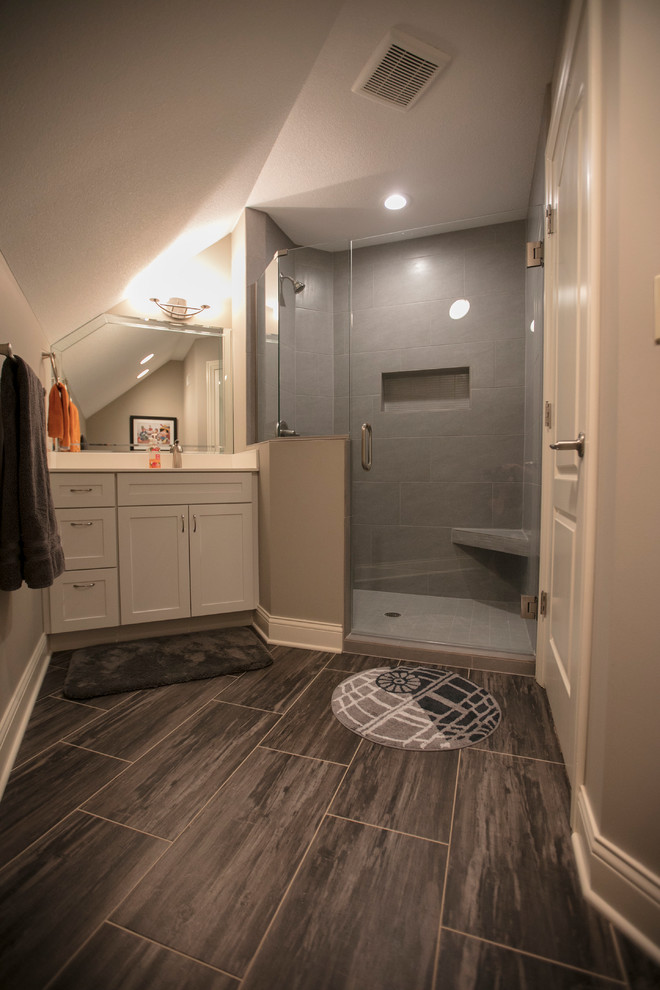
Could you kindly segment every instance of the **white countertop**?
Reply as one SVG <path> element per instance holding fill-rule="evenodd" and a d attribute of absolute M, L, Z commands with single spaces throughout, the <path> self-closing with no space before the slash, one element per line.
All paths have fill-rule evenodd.
<path fill-rule="evenodd" d="M 149 469 L 148 458 L 148 451 L 117 453 L 82 451 L 75 453 L 50 451 L 48 455 L 48 466 L 50 471 L 86 471 L 103 472 L 159 470 Z M 209 471 L 258 471 L 259 467 L 257 448 L 232 454 L 215 454 L 211 453 L 183 452 L 181 469 L 172 469 L 172 453 L 161 451 L 161 470 L 190 472 Z"/>

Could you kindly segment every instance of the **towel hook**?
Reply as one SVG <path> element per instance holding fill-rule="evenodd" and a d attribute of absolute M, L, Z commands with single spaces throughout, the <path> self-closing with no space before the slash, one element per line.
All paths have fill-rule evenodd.
<path fill-rule="evenodd" d="M 14 356 L 11 343 L 2 343 L 0 346 L 0 355 L 3 355 L 11 360 L 15 360 L 15 356 Z"/>

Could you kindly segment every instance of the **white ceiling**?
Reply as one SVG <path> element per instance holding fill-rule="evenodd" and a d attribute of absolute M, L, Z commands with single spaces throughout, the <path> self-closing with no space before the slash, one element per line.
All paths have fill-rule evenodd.
<path fill-rule="evenodd" d="M 246 205 L 267 211 L 296 244 L 344 241 L 398 229 L 464 221 L 477 217 L 516 219 L 525 215 L 545 89 L 552 76 L 563 0 L 240 0 L 96 0 L 24 0 L 12 10 L 3 7 L 0 127 L 0 249 L 49 338 L 54 340 L 122 300 L 129 281 L 179 238 L 191 236 L 191 255 L 229 233 Z M 404 113 L 353 94 L 350 87 L 388 30 L 396 26 L 448 53 L 453 61 L 409 112 Z M 394 187 L 409 194 L 412 203 L 400 214 L 385 214 L 380 202 Z"/>

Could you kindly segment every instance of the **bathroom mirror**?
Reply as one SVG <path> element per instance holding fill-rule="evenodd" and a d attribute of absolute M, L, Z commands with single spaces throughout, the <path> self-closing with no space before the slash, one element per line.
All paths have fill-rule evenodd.
<path fill-rule="evenodd" d="M 134 450 L 131 417 L 177 422 L 177 438 L 187 450 L 223 453 L 233 452 L 232 403 L 231 330 L 223 328 L 179 324 L 108 313 L 104 313 L 51 345 L 58 375 L 65 383 L 80 415 L 82 449 L 113 452 Z"/>

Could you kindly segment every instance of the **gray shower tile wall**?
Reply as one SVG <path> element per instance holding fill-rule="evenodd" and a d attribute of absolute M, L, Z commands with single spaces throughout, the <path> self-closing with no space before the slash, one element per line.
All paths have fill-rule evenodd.
<path fill-rule="evenodd" d="M 523 457 L 525 433 L 525 282 L 524 249 L 525 225 L 522 221 L 354 249 L 352 257 L 352 324 L 350 354 L 351 434 L 358 439 L 363 421 L 373 425 L 373 470 L 361 470 L 359 440 L 353 443 L 352 479 L 352 531 L 356 588 L 513 602 L 519 597 L 524 560 L 493 552 L 451 543 L 452 526 L 521 528 L 523 520 Z M 420 412 L 383 412 L 381 396 L 382 373 L 469 366 L 470 370 L 470 407 Z M 456 322 L 447 315 L 452 300 L 466 296 L 472 305 L 468 316 Z M 335 332 L 335 368 L 344 356 L 342 336 Z"/>
<path fill-rule="evenodd" d="M 312 248 L 299 248 L 290 251 L 282 262 L 281 271 L 304 283 L 305 288 L 296 295 L 292 284 L 286 280 L 282 284 L 282 298 L 280 304 L 280 380 L 282 417 L 298 434 L 309 436 L 330 435 L 334 434 L 334 258 L 332 253 Z"/>
<path fill-rule="evenodd" d="M 347 250 L 335 252 L 333 256 L 333 334 L 334 388 L 333 431 L 336 435 L 348 434 L 350 425 L 349 420 L 350 413 L 349 392 L 349 337 L 350 315 L 350 252 Z"/>

